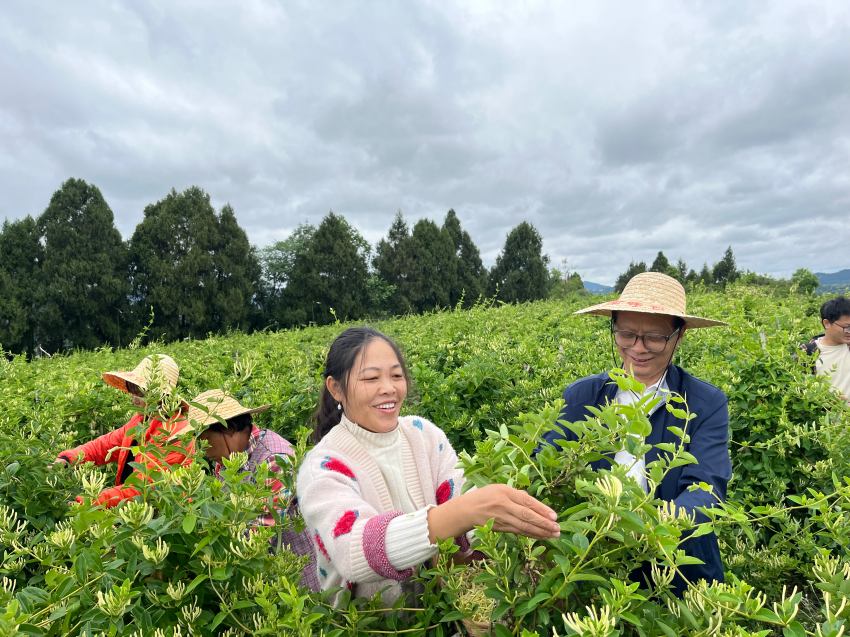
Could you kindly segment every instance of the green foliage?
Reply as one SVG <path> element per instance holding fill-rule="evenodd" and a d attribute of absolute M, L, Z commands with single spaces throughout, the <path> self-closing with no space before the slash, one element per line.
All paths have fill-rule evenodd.
<path fill-rule="evenodd" d="M 739 274 L 736 265 L 731 246 L 728 246 L 721 260 L 716 263 L 712 269 L 712 276 L 714 284 L 722 287 L 736 280 Z"/>
<path fill-rule="evenodd" d="M 443 224 L 443 230 L 449 234 L 454 245 L 457 262 L 457 278 L 450 292 L 450 303 L 453 307 L 462 300 L 464 307 L 470 307 L 485 293 L 487 282 L 487 272 L 481 260 L 479 251 L 467 231 L 463 230 L 454 209 L 449 209 Z"/>
<path fill-rule="evenodd" d="M 552 268 L 549 273 L 550 285 L 549 298 L 558 299 L 563 299 L 573 295 L 580 295 L 585 296 L 589 295 L 580 276 L 577 272 L 563 273 L 559 268 Z"/>
<path fill-rule="evenodd" d="M 792 275 L 791 280 L 791 284 L 796 291 L 802 294 L 813 294 L 817 289 L 820 284 L 819 280 L 816 275 L 806 268 L 798 268 Z"/>
<path fill-rule="evenodd" d="M 408 244 L 411 258 L 407 275 L 407 288 L 410 302 L 414 311 L 421 312 L 450 306 L 454 297 L 460 296 L 454 292 L 458 279 L 458 262 L 455 252 L 455 247 L 450 232 L 437 226 L 432 220 L 421 219 L 415 224 Z"/>
<path fill-rule="evenodd" d="M 370 246 L 360 234 L 342 216 L 329 212 L 307 242 L 304 248 L 295 254 L 290 280 L 283 296 L 287 325 L 302 325 L 307 323 L 324 324 L 340 319 L 348 320 L 361 317 L 366 313 L 368 297 L 367 283 Z"/>
<path fill-rule="evenodd" d="M 218 244 L 216 248 L 215 270 L 216 280 L 216 304 L 211 308 L 210 325 L 211 331 L 222 332 L 228 329 L 247 329 L 251 321 L 253 311 L 252 304 L 259 286 L 260 276 L 260 268 L 255 249 L 251 245 L 245 232 L 238 224 L 234 211 L 230 205 L 224 205 L 218 219 Z"/>
<path fill-rule="evenodd" d="M 289 237 L 259 250 L 259 258 L 261 269 L 261 283 L 259 289 L 259 302 L 264 315 L 263 319 L 266 324 L 277 327 L 286 326 L 286 308 L 284 302 L 285 291 L 291 280 L 295 263 L 296 257 L 305 253 L 315 232 L 315 227 L 308 224 L 299 224 Z"/>
<path fill-rule="evenodd" d="M 497 258 L 496 263 L 490 273 L 488 288 L 488 294 L 508 303 L 524 302 L 546 298 L 548 290 L 548 257 L 542 253 L 542 238 L 534 226 L 527 222 L 522 222 L 508 233 L 502 253 Z"/>
<path fill-rule="evenodd" d="M 648 271 L 645 262 L 641 261 L 642 262 L 631 262 L 627 270 L 618 277 L 615 283 L 614 289 L 616 293 L 621 293 L 630 279 L 637 274 Z"/>
<path fill-rule="evenodd" d="M 386 238 L 379 241 L 377 245 L 372 265 L 380 279 L 393 287 L 393 292 L 379 309 L 387 311 L 392 314 L 407 314 L 413 310 L 409 280 L 413 259 L 411 240 L 409 230 L 400 210 L 395 216 Z"/>
<path fill-rule="evenodd" d="M 128 298 L 129 287 L 126 278 L 127 250 L 114 223 L 113 213 L 96 187 L 78 179 L 68 179 L 53 195 L 47 208 L 37 220 L 37 230 L 43 253 L 36 276 L 35 306 L 32 318 L 35 326 L 35 339 L 45 349 L 52 351 L 76 348 L 92 348 L 104 344 L 121 345 L 122 331 L 129 327 Z"/>
<path fill-rule="evenodd" d="M 579 440 L 532 455 L 541 433 L 552 426 L 565 384 L 610 366 L 604 321 L 571 315 L 588 301 L 579 297 L 521 305 L 477 306 L 378 323 L 378 327 L 398 339 L 410 363 L 415 386 L 404 411 L 424 415 L 441 426 L 459 451 L 471 483 L 506 482 L 528 490 L 558 510 L 563 534 L 556 540 L 541 542 L 479 530 L 479 548 L 488 558 L 467 568 L 452 564 L 447 545 L 437 563 L 423 570 L 417 584 L 422 592 L 386 609 L 378 600 L 346 600 L 339 610 L 298 585 L 301 560 L 285 552 L 268 552 L 267 531 L 244 533 L 270 496 L 262 480 L 225 479 L 225 485 L 192 469 L 157 476 L 138 503 L 107 511 L 67 503 L 75 493 L 92 493 L 115 476 L 109 468 L 50 469 L 54 453 L 126 421 L 130 407 L 125 397 L 99 380 L 102 370 L 133 367 L 150 349 L 86 352 L 27 362 L 22 356 L 0 362 L 0 567 L 0 631 L 36 634 L 154 634 L 157 627 L 166 635 L 187 634 L 187 617 L 194 618 L 195 634 L 306 634 L 353 635 L 380 631 L 453 635 L 463 626 L 502 635 L 838 635 L 850 619 L 850 487 L 849 410 L 795 350 L 814 328 L 820 299 L 735 283 L 722 293 L 702 290 L 688 295 L 689 312 L 729 321 L 729 328 L 688 331 L 677 356 L 683 367 L 724 390 L 729 398 L 734 475 L 726 505 L 712 510 L 712 521 L 697 525 L 646 494 L 619 467 L 594 474 L 587 461 L 620 445 L 625 433 L 646 431 L 646 403 L 600 409 L 597 419 L 572 424 Z M 317 400 L 322 362 L 330 341 L 344 326 L 333 325 L 300 330 L 179 342 L 164 349 L 181 363 L 180 394 L 191 395 L 211 387 L 228 387 L 246 404 L 273 404 L 257 421 L 295 441 Z M 719 534 L 728 583 L 694 587 L 678 600 L 664 583 L 683 557 L 677 549 L 684 533 L 713 529 Z M 635 565 L 654 562 L 654 592 L 630 580 Z M 686 447 L 678 445 L 647 471 L 657 482 L 673 456 L 688 462 Z M 280 524 L 298 524 L 294 515 Z"/>
<path fill-rule="evenodd" d="M 32 217 L 28 216 L 18 221 L 12 222 L 4 221 L 0 235 L 0 349 L 5 348 L 11 351 L 31 353 L 35 345 L 34 336 L 33 311 L 35 304 L 35 293 L 38 283 L 38 268 L 43 258 L 44 251 L 40 243 L 36 222 Z"/>
<path fill-rule="evenodd" d="M 218 216 L 210 202 L 209 195 L 197 187 L 191 187 L 180 194 L 173 190 L 162 200 L 145 208 L 143 221 L 137 226 L 130 241 L 130 270 L 138 325 L 142 324 L 153 307 L 154 320 L 150 335 L 154 338 L 204 337 L 209 332 L 247 325 L 251 304 L 254 298 L 259 271 L 257 260 L 234 216 L 232 209 L 226 205 Z"/>
<path fill-rule="evenodd" d="M 675 278 L 680 278 L 682 266 L 684 263 L 681 259 L 678 265 L 674 267 L 669 261 L 662 251 L 659 251 L 655 259 L 649 268 L 650 271 L 663 273 Z"/>

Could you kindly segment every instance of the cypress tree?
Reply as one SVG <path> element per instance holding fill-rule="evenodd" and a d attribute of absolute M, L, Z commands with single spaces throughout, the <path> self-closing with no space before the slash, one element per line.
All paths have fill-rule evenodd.
<path fill-rule="evenodd" d="M 394 314 L 406 314 L 414 310 L 410 295 L 410 277 L 413 267 L 412 245 L 408 226 L 403 217 L 402 213 L 398 210 L 388 232 L 386 239 L 381 239 L 376 247 L 375 256 L 372 263 L 376 273 L 386 284 L 394 287 L 386 302 L 387 307 L 383 308 Z"/>
<path fill-rule="evenodd" d="M 33 313 L 35 298 L 35 290 L 38 279 L 38 269 L 43 258 L 43 251 L 39 238 L 36 222 L 31 216 L 13 222 L 5 221 L 0 232 L 0 348 L 16 353 L 32 353 L 34 345 Z"/>
<path fill-rule="evenodd" d="M 302 324 L 308 322 L 323 324 L 332 322 L 336 319 L 345 320 L 360 318 L 366 313 L 368 300 L 368 263 L 370 247 L 363 237 L 341 216 L 331 211 L 321 222 L 303 252 L 296 255 L 291 279 L 284 294 L 284 302 L 287 307 L 286 321 L 290 324 Z"/>
<path fill-rule="evenodd" d="M 92 348 L 105 344 L 120 345 L 122 332 L 128 322 L 127 248 L 114 224 L 114 216 L 98 188 L 80 179 L 68 179 L 53 195 L 47 208 L 37 221 L 37 228 L 44 251 L 43 263 L 39 269 L 35 308 L 35 339 L 47 350 L 75 348 Z"/>
<path fill-rule="evenodd" d="M 734 256 L 730 245 L 726 250 L 722 259 L 713 266 L 712 273 L 713 282 L 717 285 L 723 286 L 737 279 L 739 275 L 736 265 Z"/>
<path fill-rule="evenodd" d="M 410 243 L 412 260 L 409 273 L 409 297 L 414 310 L 420 312 L 440 307 L 448 307 L 451 303 L 451 288 L 457 277 L 457 262 L 454 245 L 448 232 L 437 226 L 432 220 L 421 219 L 414 225 Z"/>
<path fill-rule="evenodd" d="M 215 315 L 217 304 L 218 274 L 216 268 L 216 251 L 220 248 L 219 224 L 208 195 L 201 189 L 193 186 L 181 193 L 172 190 L 165 198 L 145 208 L 143 220 L 136 228 L 130 242 L 131 275 L 135 305 L 141 317 L 147 316 L 149 308 L 153 308 L 154 319 L 151 336 L 173 340 L 188 337 L 201 338 L 217 326 Z"/>
<path fill-rule="evenodd" d="M 490 276 L 488 294 L 506 302 L 522 302 L 546 298 L 549 289 L 548 256 L 542 254 L 542 238 L 534 226 L 527 222 L 522 222 L 508 234 L 502 253 L 498 257 Z"/>
<path fill-rule="evenodd" d="M 470 307 L 485 292 L 487 281 L 487 272 L 483 265 L 479 251 L 468 232 L 462 229 L 460 222 L 454 210 L 450 208 L 443 223 L 443 230 L 447 232 L 451 238 L 454 248 L 457 261 L 457 275 L 450 291 L 450 304 L 455 305 L 463 298 L 464 307 Z"/>
<path fill-rule="evenodd" d="M 212 325 L 213 329 L 219 331 L 232 328 L 247 329 L 249 325 L 249 319 L 254 319 L 258 309 L 256 304 L 260 275 L 260 268 L 255 249 L 250 243 L 246 234 L 237 221 L 234 211 L 230 205 L 224 205 L 219 216 L 219 239 L 215 259 L 215 267 L 217 284 Z"/>

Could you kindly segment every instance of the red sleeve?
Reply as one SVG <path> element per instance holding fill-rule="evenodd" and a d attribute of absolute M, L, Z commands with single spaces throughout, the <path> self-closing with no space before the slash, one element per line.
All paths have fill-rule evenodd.
<path fill-rule="evenodd" d="M 164 423 L 154 419 L 145 436 L 147 444 L 157 446 L 161 448 L 167 446 L 179 446 L 180 450 L 168 451 L 163 458 L 157 454 L 139 453 L 133 461 L 144 466 L 134 471 L 133 475 L 143 481 L 152 481 L 151 473 L 177 465 L 187 465 L 192 462 L 195 445 L 193 440 L 186 444 L 174 439 L 189 424 L 184 420 L 170 420 Z M 141 492 L 133 486 L 117 486 L 104 489 L 95 500 L 95 504 L 102 505 L 107 508 L 117 506 L 120 502 L 138 496 Z"/>
<path fill-rule="evenodd" d="M 118 452 L 109 453 L 112 449 L 122 446 L 126 438 L 130 437 L 129 431 L 141 422 L 144 414 L 138 413 L 122 426 L 110 432 L 74 448 L 60 452 L 57 457 L 62 458 L 70 462 L 77 462 L 78 457 L 82 456 L 82 462 L 91 461 L 97 465 L 101 465 L 111 462 L 118 462 Z"/>
<path fill-rule="evenodd" d="M 167 451 L 164 455 L 156 452 L 152 453 L 140 452 L 133 461 L 144 466 L 134 471 L 133 475 L 147 481 L 152 481 L 151 474 L 167 469 L 172 466 L 192 464 L 195 447 L 194 439 L 184 442 L 176 438 L 185 429 L 188 424 L 186 420 L 170 420 L 166 422 L 153 421 L 145 437 L 147 445 L 157 447 L 161 450 L 165 447 L 175 447 L 175 449 Z M 126 497 L 132 497 L 139 493 L 136 492 Z"/>
<path fill-rule="evenodd" d="M 118 505 L 122 501 L 132 498 L 141 494 L 139 490 L 132 487 L 117 486 L 104 489 L 93 502 L 98 505 L 102 505 L 106 508 L 111 508 Z"/>

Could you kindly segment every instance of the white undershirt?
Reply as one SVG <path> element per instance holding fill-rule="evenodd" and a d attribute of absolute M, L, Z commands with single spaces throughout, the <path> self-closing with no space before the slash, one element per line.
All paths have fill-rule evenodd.
<path fill-rule="evenodd" d="M 621 405 L 628 405 L 636 402 L 642 397 L 648 395 L 663 398 L 652 408 L 647 416 L 651 416 L 666 400 L 666 396 L 670 393 L 664 377 L 659 381 L 645 388 L 641 395 L 629 390 L 618 389 L 614 400 Z M 615 454 L 614 461 L 618 464 L 628 466 L 628 473 L 641 487 L 644 491 L 648 493 L 648 485 L 645 473 L 646 465 L 644 456 L 637 458 L 624 449 L 622 449 Z"/>
<path fill-rule="evenodd" d="M 850 347 L 844 344 L 834 345 L 825 344 L 822 337 L 816 342 L 821 354 L 816 362 L 816 370 L 818 374 L 829 376 L 832 386 L 850 403 Z"/>
<path fill-rule="evenodd" d="M 404 475 L 406 466 L 411 466 L 415 462 L 408 440 L 398 427 L 391 432 L 379 433 L 369 431 L 343 417 L 341 423 L 366 449 L 381 471 L 388 489 L 394 509 L 403 511 L 405 514 L 392 519 L 387 527 L 385 538 L 385 548 L 387 557 L 394 568 L 401 571 L 423 563 L 437 552 L 437 546 L 430 543 L 427 516 L 429 507 L 423 502 L 418 505 L 410 495 Z"/>

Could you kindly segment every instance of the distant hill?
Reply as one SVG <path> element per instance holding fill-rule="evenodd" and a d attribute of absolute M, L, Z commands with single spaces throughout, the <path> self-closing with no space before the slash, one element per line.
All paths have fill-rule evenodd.
<path fill-rule="evenodd" d="M 850 289 L 850 269 L 845 269 L 832 273 L 814 273 L 820 282 L 818 292 L 833 292 L 844 291 Z"/>
<path fill-rule="evenodd" d="M 583 281 L 584 288 L 590 292 L 596 294 L 607 294 L 613 292 L 614 288 L 611 286 L 596 283 L 588 281 Z"/>

